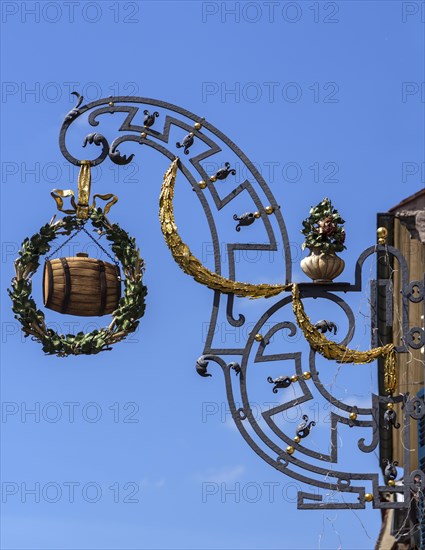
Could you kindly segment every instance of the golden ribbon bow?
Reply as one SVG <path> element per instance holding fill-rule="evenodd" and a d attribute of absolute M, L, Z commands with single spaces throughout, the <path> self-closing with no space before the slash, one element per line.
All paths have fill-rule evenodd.
<path fill-rule="evenodd" d="M 69 189 L 68 190 L 54 189 L 51 191 L 51 195 L 55 200 L 58 210 L 67 214 L 76 214 L 77 218 L 84 219 L 88 219 L 90 210 L 96 207 L 96 197 L 109 202 L 105 206 L 103 211 L 106 215 L 113 205 L 118 201 L 118 197 L 112 193 L 106 194 L 93 194 L 93 204 L 89 207 L 89 202 L 91 186 L 91 181 L 90 160 L 82 160 L 78 181 L 78 202 L 75 201 L 75 195 L 73 190 Z M 74 209 L 63 209 L 64 199 L 70 196 L 71 204 Z"/>

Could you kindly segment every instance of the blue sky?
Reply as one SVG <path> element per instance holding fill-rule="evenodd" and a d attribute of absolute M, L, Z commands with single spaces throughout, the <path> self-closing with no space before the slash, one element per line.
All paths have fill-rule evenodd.
<path fill-rule="evenodd" d="M 55 214 L 50 189 L 75 187 L 77 176 L 59 152 L 58 137 L 63 117 L 72 108 L 74 88 L 91 100 L 112 95 L 138 95 L 167 101 L 206 118 L 238 145 L 260 170 L 281 207 L 291 243 L 294 280 L 302 280 L 300 223 L 312 206 L 328 195 L 347 222 L 346 280 L 350 280 L 353 267 L 360 252 L 375 242 L 376 216 L 424 186 L 424 22 L 421 2 L 380 1 L 298 2 L 33 2 L 2 2 L 1 62 L 2 100 L 1 168 L 2 314 L 1 415 L 2 549 L 253 549 L 371 549 L 379 531 L 380 511 L 297 511 L 296 484 L 260 460 L 246 444 L 229 418 L 222 375 L 213 367 L 214 377 L 203 380 L 195 374 L 194 363 L 203 350 L 212 304 L 213 292 L 197 285 L 174 264 L 160 234 L 157 209 L 159 190 L 168 161 L 150 149 L 122 146 L 123 151 L 137 154 L 131 167 L 115 167 L 107 160 L 93 176 L 93 192 L 114 192 L 121 198 L 109 216 L 136 237 L 146 263 L 147 309 L 138 332 L 110 352 L 93 357 L 57 358 L 44 356 L 36 343 L 22 339 L 5 291 L 13 275 L 13 261 L 22 239 L 35 232 Z M 200 203 L 183 177 L 176 191 L 176 219 L 185 241 L 211 268 L 210 237 Z M 367 404 L 375 385 L 374 366 L 338 369 L 323 363 L 326 380 L 338 374 L 335 390 L 351 404 Z M 237 267 L 241 279 L 280 281 L 284 262 L 278 253 L 272 260 L 242 257 Z M 355 446 L 358 436 L 341 430 L 341 468 L 350 471 L 378 471 L 376 456 L 359 453 Z M 249 208 L 242 200 L 216 216 L 222 244 L 234 241 L 233 208 Z M 326 449 L 329 433 L 324 402 L 313 402 L 319 421 L 311 440 L 312 447 Z M 253 324 L 274 301 L 237 302 L 237 309 Z M 62 318 L 47 310 L 45 318 L 65 329 L 92 330 L 86 319 Z M 220 321 L 217 339 L 223 347 L 244 336 Z M 260 411 L 267 400 L 282 399 L 252 386 L 250 395 Z M 367 289 L 351 303 L 356 316 L 367 311 Z M 278 353 L 304 345 L 277 338 L 270 349 Z M 255 223 L 242 237 L 261 243 L 265 230 Z M 356 336 L 358 345 L 367 346 L 367 318 Z M 34 295 L 41 304 L 41 272 L 34 279 Z M 365 265 L 365 282 L 373 276 L 373 262 Z M 80 125 L 78 143 L 92 129 Z M 284 418 L 291 431 L 296 420 Z"/>

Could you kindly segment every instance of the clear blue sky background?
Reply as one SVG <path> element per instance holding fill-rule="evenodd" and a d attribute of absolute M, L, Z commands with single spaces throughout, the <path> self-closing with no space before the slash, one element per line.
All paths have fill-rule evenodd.
<path fill-rule="evenodd" d="M 68 93 L 76 88 L 90 100 L 117 94 L 141 95 L 165 100 L 203 116 L 230 137 L 258 166 L 282 208 L 292 246 L 294 279 L 300 280 L 300 221 L 323 196 L 330 196 L 347 221 L 346 281 L 360 252 L 375 242 L 376 212 L 386 210 L 424 186 L 424 24 L 420 2 L 381 1 L 299 2 L 75 2 L 73 15 L 67 2 L 2 2 L 1 64 L 2 274 L 1 456 L 2 508 L 1 546 L 6 549 L 146 549 L 215 548 L 248 549 L 373 548 L 379 528 L 379 511 L 340 512 L 296 511 L 296 485 L 259 459 L 243 441 L 226 413 L 224 383 L 217 369 L 213 378 L 203 380 L 195 374 L 194 361 L 202 353 L 213 293 L 195 284 L 177 268 L 164 244 L 157 219 L 157 204 L 162 175 L 169 163 L 152 150 L 121 148 L 137 154 L 132 169 L 115 169 L 107 160 L 96 174 L 94 192 L 115 192 L 121 197 L 110 216 L 137 238 L 147 265 L 145 281 L 149 288 L 146 314 L 137 333 L 110 352 L 91 357 L 60 359 L 44 356 L 36 343 L 22 340 L 6 294 L 19 242 L 39 229 L 55 213 L 49 190 L 76 184 L 77 171 L 70 172 L 58 148 L 60 122 L 75 102 Z M 210 236 L 199 204 L 183 178 L 176 197 L 177 221 L 190 247 L 207 262 Z M 335 390 L 353 403 L 367 403 L 375 383 L 373 365 L 355 372 L 343 368 Z M 342 431 L 341 470 L 378 471 L 376 456 L 361 454 L 356 448 L 357 435 Z M 283 261 L 248 263 L 237 265 L 244 278 L 279 280 Z M 316 428 L 312 445 L 325 450 L 329 436 L 323 403 L 316 402 L 321 426 Z M 222 243 L 234 240 L 233 207 L 217 219 Z M 237 305 L 254 322 L 272 302 Z M 264 230 L 258 225 L 246 229 L 254 242 L 261 242 Z M 255 386 L 251 394 L 255 404 L 276 398 L 269 392 L 256 394 Z M 368 303 L 366 290 L 353 307 L 356 314 Z M 86 321 L 72 318 L 77 330 L 91 330 Z M 276 353 L 288 349 L 283 339 L 272 343 Z M 40 303 L 40 273 L 34 279 L 35 295 Z M 223 346 L 238 335 L 216 335 Z M 40 501 L 26 490 L 39 488 Z M 74 403 L 75 421 L 70 422 L 70 403 Z M 48 320 L 65 322 L 49 311 Z M 39 417 L 24 412 L 39 407 Z M 360 331 L 357 343 L 369 344 Z M 74 499 L 69 498 L 70 482 L 75 488 Z M 91 130 L 81 127 L 81 139 Z M 366 280 L 374 273 L 370 263 Z M 62 492 L 54 503 L 57 486 Z"/>

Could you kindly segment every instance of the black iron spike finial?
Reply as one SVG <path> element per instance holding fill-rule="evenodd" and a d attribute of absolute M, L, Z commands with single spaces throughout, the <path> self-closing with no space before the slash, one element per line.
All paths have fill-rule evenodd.
<path fill-rule="evenodd" d="M 160 116 L 158 111 L 153 111 L 155 112 L 151 113 L 146 109 L 143 111 L 145 116 L 144 121 L 144 127 L 149 128 L 154 125 L 155 121 L 156 118 Z"/>
<path fill-rule="evenodd" d="M 383 461 L 386 465 L 384 471 L 384 479 L 386 484 L 391 481 L 392 483 L 396 480 L 398 473 L 396 467 L 398 465 L 398 461 L 391 461 L 387 458 L 386 457 Z"/>
<path fill-rule="evenodd" d="M 235 371 L 237 377 L 240 374 L 241 370 L 240 364 L 237 362 L 232 362 L 228 364 L 228 366 L 229 368 Z"/>
<path fill-rule="evenodd" d="M 83 145 L 81 146 L 86 147 L 88 143 L 89 144 L 95 144 L 96 146 L 103 145 L 108 145 L 108 143 L 106 139 L 102 134 L 98 133 L 90 133 L 84 138 Z"/>
<path fill-rule="evenodd" d="M 331 321 L 327 320 L 321 320 L 314 324 L 314 327 L 322 333 L 325 333 L 329 331 L 329 332 L 334 334 L 335 336 L 337 333 L 337 325 Z"/>
<path fill-rule="evenodd" d="M 309 419 L 308 415 L 303 415 L 302 418 L 303 418 L 303 422 L 301 422 L 298 426 L 296 430 L 296 435 L 300 438 L 304 438 L 308 436 L 310 432 L 312 427 L 316 425 L 316 421 L 309 421 Z"/>
<path fill-rule="evenodd" d="M 286 388 L 290 386 L 292 382 L 290 377 L 285 375 L 284 375 L 274 379 L 273 378 L 269 376 L 267 380 L 270 384 L 274 384 L 273 393 L 277 393 L 279 388 L 280 389 Z"/>
<path fill-rule="evenodd" d="M 72 121 L 80 112 L 79 108 L 83 102 L 84 98 L 82 95 L 75 91 L 74 91 L 70 94 L 77 97 L 77 102 L 76 104 L 71 111 L 69 111 L 65 117 L 64 122 Z"/>
<path fill-rule="evenodd" d="M 259 218 L 261 213 L 257 212 L 248 212 L 239 216 L 236 214 L 232 215 L 234 220 L 239 222 L 236 226 L 235 230 L 239 232 L 241 227 L 249 226 L 253 224 L 255 220 Z"/>
<path fill-rule="evenodd" d="M 384 428 L 389 431 L 391 427 L 398 429 L 400 428 L 400 423 L 397 422 L 397 414 L 393 408 L 394 404 L 390 401 L 387 405 L 387 408 L 384 414 Z"/>
<path fill-rule="evenodd" d="M 109 157 L 111 161 L 118 165 L 126 165 L 130 163 L 134 157 L 134 154 L 132 154 L 127 157 L 127 155 L 121 155 L 118 149 L 114 151 L 109 153 Z"/>
<path fill-rule="evenodd" d="M 180 148 L 184 148 L 184 154 L 189 154 L 189 150 L 192 145 L 193 145 L 194 141 L 194 134 L 195 133 L 191 132 L 189 134 L 185 136 L 182 142 L 183 143 L 177 142 L 175 147 Z"/>
<path fill-rule="evenodd" d="M 214 182 L 218 180 L 225 180 L 230 174 L 235 175 L 236 175 L 236 170 L 231 168 L 231 166 L 229 162 L 225 162 L 225 163 L 224 167 L 220 169 L 213 175 L 209 178 L 211 182 Z"/>
<path fill-rule="evenodd" d="M 203 357 L 199 357 L 196 363 L 196 369 L 198 374 L 203 377 L 209 377 L 213 376 L 211 374 L 207 372 L 208 362 Z"/>

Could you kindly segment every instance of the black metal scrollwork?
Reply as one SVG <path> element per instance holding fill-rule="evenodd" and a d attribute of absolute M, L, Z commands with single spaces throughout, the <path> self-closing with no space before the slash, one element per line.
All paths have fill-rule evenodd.
<path fill-rule="evenodd" d="M 202 357 L 201 357 L 197 360 L 196 365 L 196 369 L 198 374 L 203 377 L 209 377 L 213 376 L 211 374 L 207 372 L 208 365 L 208 361 L 207 361 Z"/>
<path fill-rule="evenodd" d="M 235 371 L 237 377 L 239 375 L 241 371 L 241 367 L 240 367 L 239 363 L 235 362 L 232 362 L 228 364 L 228 366 L 229 368 Z"/>
<path fill-rule="evenodd" d="M 146 108 L 143 112 L 145 116 L 144 121 L 144 126 L 145 128 L 149 128 L 153 126 L 157 117 L 159 117 L 159 113 L 160 112 L 156 111 L 151 114 Z"/>
<path fill-rule="evenodd" d="M 384 428 L 389 431 L 391 427 L 398 429 L 400 428 L 400 423 L 397 422 L 397 415 L 394 409 L 391 407 L 392 408 L 387 408 L 387 409 L 384 414 Z"/>
<path fill-rule="evenodd" d="M 425 415 L 425 403 L 423 399 L 419 396 L 415 396 L 410 400 L 406 403 L 406 409 L 411 418 L 418 421 L 422 419 Z"/>
<path fill-rule="evenodd" d="M 77 98 L 77 103 L 73 109 L 67 114 L 65 118 L 65 122 L 70 122 L 80 114 L 80 112 L 79 108 L 81 105 L 84 99 L 84 97 L 77 92 L 73 91 L 75 92 L 71 92 L 71 94 L 76 96 Z"/>
<path fill-rule="evenodd" d="M 194 141 L 194 134 L 195 133 L 191 132 L 189 134 L 185 136 L 182 142 L 183 143 L 177 142 L 175 147 L 180 148 L 184 148 L 184 154 L 188 155 L 189 153 L 190 147 L 193 145 Z"/>
<path fill-rule="evenodd" d="M 218 180 L 225 180 L 230 174 L 235 175 L 236 175 L 236 171 L 235 169 L 231 169 L 231 166 L 229 162 L 225 162 L 225 167 L 218 170 L 214 175 L 209 178 L 211 182 L 214 182 Z"/>
<path fill-rule="evenodd" d="M 398 461 L 390 461 L 389 459 L 385 459 L 383 464 L 386 464 L 384 471 L 384 479 L 386 484 L 389 484 L 389 482 L 393 482 L 396 480 L 398 473 L 396 467 L 398 465 Z"/>
<path fill-rule="evenodd" d="M 235 229 L 239 232 L 241 227 L 249 226 L 252 225 L 259 216 L 255 214 L 257 213 L 247 212 L 249 213 L 245 213 L 240 216 L 239 216 L 235 213 L 233 217 L 234 220 L 240 222 L 236 225 Z"/>
<path fill-rule="evenodd" d="M 275 350 L 276 343 L 270 345 L 275 328 L 291 327 L 291 340 L 300 335 L 293 323 L 293 317 L 282 319 L 285 306 L 290 308 L 291 298 L 289 294 L 267 304 L 260 318 L 247 332 L 241 344 L 236 338 L 233 344 L 216 344 L 218 322 L 225 318 L 232 329 L 242 329 L 250 318 L 233 310 L 240 304 L 238 297 L 225 298 L 215 291 L 210 323 L 202 356 L 196 361 L 196 371 L 204 378 L 212 376 L 208 371 L 209 362 L 214 362 L 223 372 L 229 406 L 236 426 L 251 448 L 268 464 L 299 482 L 315 486 L 324 492 L 342 493 L 344 498 L 342 502 L 324 501 L 321 495 L 298 492 L 298 507 L 303 509 L 362 508 L 371 500 L 375 508 L 408 508 L 411 490 L 425 485 L 425 475 L 420 469 L 410 473 L 410 420 L 423 417 L 425 407 L 422 400 L 406 396 L 393 396 L 390 403 L 387 396 L 372 395 L 372 406 L 356 408 L 338 399 L 320 379 L 314 352 Z M 84 145 L 92 144 L 102 148 L 100 154 L 89 163 L 95 167 L 108 158 L 117 164 L 130 162 L 134 155 L 121 155 L 118 149 L 124 143 L 134 146 L 152 147 L 171 160 L 175 158 L 174 143 L 170 143 L 170 130 L 176 127 L 187 134 L 178 146 L 188 155 L 196 137 L 200 152 L 181 163 L 181 170 L 198 197 L 210 228 L 216 272 L 228 270 L 230 279 L 238 277 L 235 255 L 238 251 L 261 251 L 273 256 L 283 244 L 282 276 L 278 282 L 292 282 L 292 261 L 289 241 L 281 210 L 275 198 L 255 166 L 233 142 L 208 122 L 182 108 L 154 99 L 122 96 L 97 100 L 84 106 L 81 94 L 75 93 L 77 104 L 66 116 L 60 132 L 60 148 L 66 159 L 78 166 L 82 162 L 69 151 L 66 145 L 66 136 L 71 124 L 87 115 L 90 126 L 97 128 L 101 115 L 116 116 L 120 121 L 120 137 L 110 141 L 98 131 L 87 135 Z M 408 282 L 408 263 L 398 250 L 389 245 L 373 244 L 360 255 L 355 266 L 352 283 L 300 284 L 303 298 L 314 298 L 326 303 L 332 302 L 347 318 L 347 330 L 340 343 L 347 346 L 355 332 L 355 315 L 340 293 L 362 293 L 362 271 L 364 262 L 373 255 L 384 255 L 396 261 L 403 291 L 401 312 L 403 337 L 396 349 L 401 354 L 423 343 L 422 327 L 409 328 L 409 304 L 424 301 L 424 286 L 422 281 Z M 358 473 L 340 471 L 334 467 L 338 462 L 338 430 L 341 425 L 370 430 L 370 442 L 360 438 L 357 446 L 361 452 L 375 452 L 379 443 L 379 422 L 381 417 L 387 430 L 400 427 L 394 408 L 395 403 L 405 404 L 399 417 L 403 425 L 404 448 L 403 463 L 405 471 L 403 481 L 395 486 L 380 486 L 378 473 Z M 331 406 L 329 454 L 300 444 L 285 432 L 277 420 L 280 413 L 313 400 L 318 395 Z M 261 419 L 268 426 L 266 431 L 252 412 L 248 381 L 252 363 L 258 369 L 275 361 L 292 361 L 295 375 L 266 379 L 274 385 L 273 392 L 286 388 L 297 380 L 297 385 L 282 394 L 282 400 L 262 412 Z M 234 216 L 237 231 L 260 218 L 267 235 L 267 242 L 251 242 L 254 232 L 248 231 L 250 242 L 226 244 L 226 264 L 220 249 L 222 244 L 213 214 L 229 205 L 240 193 L 248 193 L 256 211 Z M 203 193 L 198 181 L 224 180 L 236 170 L 227 163 L 212 177 L 203 167 L 204 159 L 214 160 L 216 155 L 230 154 L 236 156 L 249 176 L 227 194 L 219 195 L 218 190 L 228 186 L 208 185 L 208 193 Z M 371 288 L 387 295 L 386 323 L 392 323 L 392 289 L 387 280 L 376 280 Z M 328 320 L 322 320 L 315 324 L 322 333 L 338 333 L 336 324 Z M 303 426 L 298 427 L 300 441 L 309 434 L 314 422 L 304 418 Z M 402 494 L 404 498 L 384 503 L 380 496 L 383 491 Z M 157 131 L 153 127 L 158 118 L 155 108 L 165 110 L 163 127 Z M 141 106 L 145 117 L 137 123 L 137 115 Z M 397 477 L 392 470 L 387 481 L 394 481 Z M 242 401 L 242 406 L 236 405 L 235 392 Z M 221 356 L 231 356 L 232 362 L 226 362 Z M 371 323 L 379 317 L 376 309 Z M 371 493 L 366 493 L 366 487 L 371 487 Z"/>
<path fill-rule="evenodd" d="M 308 415 L 303 415 L 302 418 L 303 418 L 303 422 L 301 422 L 298 426 L 296 430 L 296 434 L 299 438 L 303 438 L 307 437 L 310 433 L 312 427 L 316 426 L 316 421 L 309 421 L 309 419 Z"/>
<path fill-rule="evenodd" d="M 274 384 L 274 388 L 272 390 L 274 394 L 278 393 L 278 389 L 281 389 L 286 388 L 290 386 L 292 382 L 290 377 L 288 376 L 281 376 L 277 378 L 273 379 L 270 375 L 267 379 L 267 380 L 270 384 Z"/>
<path fill-rule="evenodd" d="M 325 333 L 329 331 L 329 332 L 334 334 L 335 336 L 337 333 L 337 325 L 331 321 L 325 320 L 321 320 L 314 324 L 314 327 L 318 329 L 321 333 Z"/>
<path fill-rule="evenodd" d="M 407 284 L 403 292 L 406 297 L 413 303 L 417 303 L 421 302 L 424 298 L 424 293 L 425 283 L 422 281 L 413 281 Z"/>

